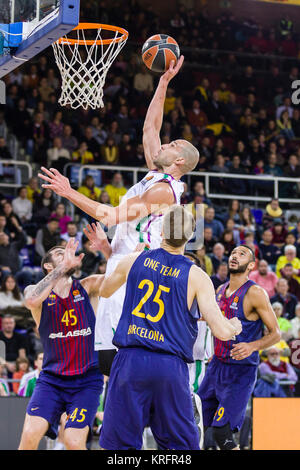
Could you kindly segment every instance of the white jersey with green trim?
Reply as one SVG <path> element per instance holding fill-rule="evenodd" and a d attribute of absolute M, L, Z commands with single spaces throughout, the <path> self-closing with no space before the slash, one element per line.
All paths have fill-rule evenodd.
<path fill-rule="evenodd" d="M 139 242 L 144 242 L 148 244 L 150 249 L 155 249 L 160 247 L 161 240 L 162 214 L 157 213 L 153 213 L 141 219 L 136 219 L 130 222 L 125 222 L 118 225 L 111 244 L 112 250 L 112 256 L 117 255 L 124 255 L 133 252 Z M 182 182 L 176 180 L 170 175 L 156 171 L 149 171 L 143 179 L 132 187 L 129 190 L 122 199 L 122 204 L 132 198 L 145 193 L 150 187 L 159 182 L 165 182 L 170 185 L 174 194 L 174 204 L 180 204 L 180 199 L 184 188 Z"/>
<path fill-rule="evenodd" d="M 142 219 L 136 219 L 130 222 L 125 222 L 118 225 L 111 244 L 112 248 L 112 253 L 107 263 L 106 272 L 106 276 L 109 276 L 115 269 L 122 258 L 128 254 L 134 251 L 139 242 L 143 242 L 147 243 L 150 249 L 154 249 L 159 248 L 162 238 L 161 239 L 162 217 L 158 214 L 152 214 Z M 112 343 L 112 339 L 120 318 L 123 306 L 126 288 L 126 284 L 123 284 L 113 295 L 108 298 L 100 298 L 96 319 L 95 334 L 95 350 L 115 349 Z M 130 189 L 122 199 L 122 204 L 127 200 L 138 195 L 141 195 L 156 183 L 164 181 L 171 186 L 174 194 L 174 204 L 180 204 L 180 198 L 183 191 L 183 183 L 174 179 L 171 175 L 166 174 L 155 171 L 149 171 L 144 178 Z"/>

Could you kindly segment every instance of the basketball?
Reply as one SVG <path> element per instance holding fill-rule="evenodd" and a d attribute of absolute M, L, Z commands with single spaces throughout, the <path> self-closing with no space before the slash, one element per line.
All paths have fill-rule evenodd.
<path fill-rule="evenodd" d="M 147 39 L 142 48 L 142 57 L 143 61 L 148 68 L 152 71 L 162 73 L 166 71 L 169 67 L 171 61 L 175 60 L 175 66 L 180 56 L 180 50 L 178 45 L 176 41 L 171 36 L 164 34 L 156 34 Z"/>

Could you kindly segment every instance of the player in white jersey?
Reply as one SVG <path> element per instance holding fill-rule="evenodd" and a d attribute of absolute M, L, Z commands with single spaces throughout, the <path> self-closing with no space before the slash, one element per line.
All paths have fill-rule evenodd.
<path fill-rule="evenodd" d="M 133 251 L 139 242 L 147 243 L 150 248 L 156 248 L 160 246 L 161 223 L 161 217 L 166 208 L 175 203 L 179 203 L 184 184 L 179 181 L 182 176 L 195 168 L 199 159 L 199 152 L 190 142 L 180 139 L 167 144 L 161 145 L 160 134 L 163 118 L 163 109 L 167 88 L 170 81 L 179 71 L 183 62 L 182 55 L 175 67 L 173 61 L 167 71 L 162 75 L 147 112 L 143 130 L 143 143 L 146 162 L 150 171 L 140 182 L 133 186 L 123 198 L 119 206 L 113 207 L 93 201 L 71 188 L 68 178 L 64 177 L 55 168 L 47 169 L 43 167 L 39 176 L 48 183 L 41 186 L 51 189 L 59 195 L 66 198 L 82 210 L 108 227 L 118 225 L 117 229 L 112 242 L 112 253 L 107 266 L 107 276 L 113 271 L 122 257 Z M 125 290 L 124 286 L 111 297 L 100 301 L 97 317 L 95 336 L 95 350 L 101 350 L 115 349 L 111 342 L 113 335 L 113 331 L 116 327 L 122 311 Z"/>

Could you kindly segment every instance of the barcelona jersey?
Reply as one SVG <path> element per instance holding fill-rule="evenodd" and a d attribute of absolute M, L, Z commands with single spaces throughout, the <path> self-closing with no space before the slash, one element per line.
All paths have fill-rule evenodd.
<path fill-rule="evenodd" d="M 119 348 L 140 347 L 159 352 L 163 352 L 176 355 L 188 363 L 193 362 L 193 347 L 198 334 L 197 323 L 199 316 L 197 305 L 195 301 L 189 310 L 187 303 L 188 281 L 190 269 L 194 264 L 184 256 L 171 254 L 160 248 L 141 253 L 135 261 L 129 273 L 127 280 L 125 299 L 121 317 L 112 343 Z"/>
<path fill-rule="evenodd" d="M 97 358 L 94 345 L 95 314 L 90 301 L 89 296 L 79 281 L 73 280 L 68 297 L 62 298 L 52 291 L 48 297 L 43 303 L 39 331 L 44 350 L 43 371 L 63 376 L 73 376 L 83 374 L 90 369 L 97 367 Z"/>
<path fill-rule="evenodd" d="M 242 331 L 235 339 L 227 341 L 222 341 L 216 338 L 214 339 L 215 355 L 219 360 L 227 363 L 257 365 L 259 364 L 259 353 L 255 351 L 248 357 L 242 360 L 237 361 L 230 356 L 230 352 L 234 344 L 242 342 L 252 342 L 261 338 L 263 330 L 263 323 L 261 319 L 254 321 L 250 321 L 245 317 L 243 307 L 243 300 L 249 288 L 255 284 L 253 281 L 249 280 L 245 283 L 230 296 L 226 298 L 226 290 L 229 284 L 229 282 L 222 285 L 216 295 L 217 302 L 224 316 L 229 319 L 235 317 L 236 317 L 242 322 Z"/>

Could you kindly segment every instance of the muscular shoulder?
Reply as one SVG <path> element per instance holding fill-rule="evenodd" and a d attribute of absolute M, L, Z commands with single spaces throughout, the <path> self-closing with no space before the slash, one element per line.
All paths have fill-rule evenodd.
<path fill-rule="evenodd" d="M 147 203 L 156 204 L 160 204 L 164 203 L 168 205 L 170 205 L 174 203 L 174 194 L 170 184 L 169 184 L 165 182 L 158 182 L 154 184 L 142 195 L 142 199 Z"/>
<path fill-rule="evenodd" d="M 253 284 L 248 290 L 246 294 L 246 298 L 248 302 L 250 302 L 253 307 L 254 307 L 261 304 L 267 302 L 265 301 L 269 301 L 269 297 L 265 289 L 260 286 L 257 284 Z"/>

